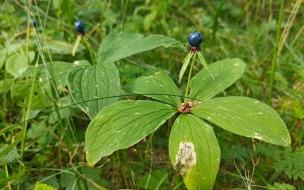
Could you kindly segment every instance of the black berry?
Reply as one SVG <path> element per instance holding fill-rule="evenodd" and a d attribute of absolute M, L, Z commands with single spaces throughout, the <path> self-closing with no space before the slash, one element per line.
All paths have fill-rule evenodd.
<path fill-rule="evenodd" d="M 76 31 L 80 34 L 84 34 L 85 24 L 84 23 L 80 21 L 76 21 L 75 23 L 74 21 L 74 27 Z"/>
<path fill-rule="evenodd" d="M 32 26 L 34 27 L 38 27 L 37 26 L 36 20 L 33 19 L 30 21 Z"/>
<path fill-rule="evenodd" d="M 43 28 L 41 27 L 39 27 L 38 30 L 39 33 L 42 33 L 43 32 Z"/>
<path fill-rule="evenodd" d="M 188 41 L 191 46 L 191 47 L 195 47 L 199 48 L 199 47 L 203 40 L 203 36 L 202 33 L 198 32 L 195 31 L 195 32 L 190 33 L 188 37 Z"/>

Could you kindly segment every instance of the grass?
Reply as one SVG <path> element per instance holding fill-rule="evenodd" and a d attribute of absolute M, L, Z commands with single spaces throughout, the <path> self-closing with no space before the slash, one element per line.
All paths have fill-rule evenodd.
<path fill-rule="evenodd" d="M 160 48 L 129 57 L 118 62 L 122 85 L 134 78 L 159 70 L 165 71 L 177 82 L 182 62 L 188 51 L 187 38 L 191 31 L 202 31 L 205 37 L 202 47 L 202 52 L 209 63 L 228 57 L 239 57 L 247 63 L 246 74 L 242 79 L 218 96 L 232 96 L 236 95 L 253 97 L 271 105 L 281 116 L 288 128 L 292 139 L 292 146 L 285 149 L 235 135 L 214 127 L 223 153 L 221 165 L 214 189 L 246 188 L 251 189 L 266 189 L 268 184 L 274 187 L 275 183 L 292 185 L 297 189 L 302 189 L 304 176 L 301 172 L 303 153 L 304 87 L 303 36 L 303 7 L 300 0 L 286 1 L 212 1 L 204 0 L 184 1 L 162 0 L 140 1 L 136 0 L 114 1 L 83 0 L 73 1 L 27 1 L 23 0 L 15 1 L 6 0 L 0 3 L 0 93 L 1 97 L 0 120 L 0 145 L 1 151 L 10 145 L 10 156 L 0 158 L 0 186 L 5 189 L 34 189 L 36 181 L 47 184 L 59 189 L 117 189 L 122 188 L 141 189 L 185 189 L 181 176 L 175 173 L 168 156 L 168 140 L 172 124 L 170 120 L 158 130 L 131 148 L 117 151 L 110 156 L 101 160 L 95 168 L 86 167 L 84 133 L 89 122 L 88 117 L 68 98 L 69 93 L 67 88 L 61 93 L 53 89 L 50 98 L 52 106 L 37 110 L 31 110 L 32 104 L 28 102 L 27 107 L 22 108 L 11 99 L 11 87 L 13 79 L 29 65 L 45 64 L 51 61 L 73 62 L 77 60 L 87 60 L 92 62 L 92 52 L 83 45 L 79 47 L 74 58 L 71 54 L 77 35 L 72 27 L 75 20 L 82 20 L 86 25 L 86 35 L 93 51 L 97 52 L 99 45 L 108 33 L 124 31 L 146 35 L 161 34 L 174 38 L 184 43 L 178 47 Z M 29 24 L 31 19 L 36 19 L 38 27 L 34 28 Z M 180 91 L 184 90 L 186 86 L 180 85 Z M 202 69 L 194 67 L 194 73 Z M 40 26 L 44 31 L 38 32 Z M 32 89 L 33 96 L 36 89 Z M 49 80 L 50 87 L 53 82 Z"/>

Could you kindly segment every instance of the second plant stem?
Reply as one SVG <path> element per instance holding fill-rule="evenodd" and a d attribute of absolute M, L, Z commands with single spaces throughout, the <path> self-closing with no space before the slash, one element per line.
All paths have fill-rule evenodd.
<path fill-rule="evenodd" d="M 268 100 L 267 104 L 271 106 L 273 94 L 274 78 L 276 70 L 277 59 L 278 53 L 278 47 L 280 42 L 281 32 L 281 28 L 282 20 L 284 9 L 284 0 L 281 0 L 281 2 L 279 18 L 277 25 L 276 42 L 275 44 L 273 57 L 272 62 L 271 73 L 270 84 L 268 96 Z"/>

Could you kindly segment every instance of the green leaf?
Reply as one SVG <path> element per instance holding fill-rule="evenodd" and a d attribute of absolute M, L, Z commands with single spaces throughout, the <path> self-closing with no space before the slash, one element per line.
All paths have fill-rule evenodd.
<path fill-rule="evenodd" d="M 58 182 L 58 178 L 57 180 L 58 175 L 59 174 L 54 171 L 49 171 L 47 175 L 48 176 L 39 175 L 38 179 L 35 180 L 38 182 L 43 182 L 43 183 L 56 189 L 56 190 L 59 189 L 60 184 Z M 43 162 L 39 154 L 41 153 L 42 152 L 36 154 L 36 156 L 40 158 L 37 158 L 38 162 L 41 162 L 42 165 Z M 45 161 L 47 161 L 49 156 L 52 155 L 50 152 L 49 153 L 45 153 L 49 155 L 45 155 Z M 61 172 L 63 172 L 62 169 Z M 60 182 L 61 184 L 61 181 Z"/>
<path fill-rule="evenodd" d="M 5 48 L 1 47 L 0 56 L 0 70 L 4 64 L 7 60 L 7 57 L 12 54 L 17 52 L 20 48 L 21 49 L 22 45 L 21 43 L 15 43 L 11 44 L 7 43 Z M 23 50 L 19 51 L 21 52 Z M 1 39 L 1 34 L 0 37 Z M 18 55 L 20 55 L 19 53 Z"/>
<path fill-rule="evenodd" d="M 128 101 L 120 101 L 107 107 L 98 113 L 96 117 L 92 120 L 87 129 L 85 137 L 86 151 L 86 157 L 89 165 L 93 165 L 100 159 L 111 154 L 117 150 L 129 147 L 133 145 L 154 131 L 160 126 L 178 110 L 174 107 L 158 102 L 145 100 L 139 101 Z"/>
<path fill-rule="evenodd" d="M 3 148 L 4 147 L 1 147 L 0 156 L 0 158 L 5 158 L 7 154 L 8 156 L 10 153 L 17 145 L 23 138 L 23 137 L 24 136 L 20 135 L 15 139 L 14 140 L 14 141 L 7 146 Z"/>
<path fill-rule="evenodd" d="M 10 55 L 7 60 L 6 65 L 6 70 L 11 74 L 16 77 L 17 76 L 23 72 L 27 67 L 26 58 L 24 54 L 20 53 L 16 53 L 11 55 Z M 29 63 L 30 63 L 34 60 L 35 54 L 35 52 L 34 51 L 30 51 L 28 55 L 29 55 Z"/>
<path fill-rule="evenodd" d="M 55 129 L 56 128 L 52 126 L 48 126 L 48 123 L 44 123 L 47 121 L 45 121 L 38 124 L 34 123 L 32 123 L 30 128 L 28 129 L 27 134 L 27 140 L 32 140 L 30 141 L 35 142 L 39 145 L 43 147 L 45 147 L 51 143 L 54 138 L 52 134 L 52 133 Z M 47 128 L 45 127 L 46 125 L 47 127 Z"/>
<path fill-rule="evenodd" d="M 116 102 L 120 93 L 120 89 L 119 74 L 117 69 L 114 63 L 109 63 L 105 64 L 98 64 L 90 66 L 81 66 L 73 68 L 70 72 L 68 78 L 68 86 L 70 90 L 73 99 L 86 114 L 92 119 L 95 117 L 98 112 L 107 106 L 112 104 Z"/>
<path fill-rule="evenodd" d="M 295 190 L 297 189 L 293 186 L 285 183 L 279 183 L 275 182 L 273 186 L 269 184 L 267 184 L 267 188 L 271 190 L 271 189 L 276 190 L 274 189 L 278 190 L 276 189 L 289 190 Z"/>
<path fill-rule="evenodd" d="M 5 179 L 6 177 L 6 171 L 4 169 L 0 168 L 0 179 Z M 1 183 L 0 181 L 0 187 L 1 189 L 5 189 L 5 188 L 7 184 L 5 183 Z"/>
<path fill-rule="evenodd" d="M 102 186 L 107 185 L 108 185 L 108 181 L 104 179 L 102 179 L 100 173 L 100 169 L 96 168 L 92 168 L 85 165 L 82 165 L 84 166 L 78 168 L 79 172 L 80 172 L 86 177 L 86 181 L 82 181 L 85 183 L 78 183 L 75 187 L 75 181 L 79 180 L 79 176 L 77 175 L 73 172 L 74 168 L 61 168 L 63 172 L 60 175 L 60 186 L 64 188 L 66 190 L 81 190 L 85 189 L 92 190 L 105 190 L 107 189 Z"/>
<path fill-rule="evenodd" d="M 52 88 L 50 83 L 52 82 L 54 86 L 58 91 L 62 91 L 67 84 L 67 77 L 68 73 L 73 66 L 73 64 L 64 62 L 52 62 L 50 63 L 46 63 L 46 66 L 42 64 L 37 67 L 33 66 L 30 66 L 15 79 L 12 87 L 11 92 L 12 100 L 17 103 L 22 107 L 27 107 L 30 102 L 31 106 L 30 109 L 41 109 L 53 103 L 54 99 L 52 93 Z"/>
<path fill-rule="evenodd" d="M 87 66 L 91 65 L 90 62 L 89 62 L 86 60 L 77 60 L 72 63 L 76 66 Z"/>
<path fill-rule="evenodd" d="M 3 184 L 8 183 L 14 180 L 21 179 L 19 178 L 25 174 L 25 168 L 23 165 L 22 168 L 23 169 L 19 169 L 19 172 L 9 176 L 10 177 L 4 178 L 0 178 L 0 184 Z"/>
<path fill-rule="evenodd" d="M 275 157 L 273 153 L 271 156 L 275 160 L 273 164 L 273 167 L 277 176 L 281 173 L 283 173 L 283 172 L 291 179 L 297 180 L 299 176 L 299 178 L 304 179 L 304 161 L 303 163 L 304 158 L 304 154 L 303 150 L 298 150 L 293 152 L 289 149 L 285 149 L 285 151 L 276 156 Z"/>
<path fill-rule="evenodd" d="M 138 53 L 153 49 L 161 46 L 168 47 L 179 42 L 172 38 L 167 37 L 162 35 L 153 35 L 143 38 L 143 34 L 125 33 L 121 33 L 108 35 L 101 44 L 99 49 L 97 62 L 113 62 L 132 55 Z"/>
<path fill-rule="evenodd" d="M 81 168 L 81 172 L 85 175 L 87 179 L 87 184 L 86 182 L 87 188 L 89 190 L 108 190 L 102 186 L 108 185 L 109 181 L 105 179 L 102 179 L 101 175 L 100 174 L 100 169 L 98 168 L 93 168 L 88 166 L 84 166 L 82 167 Z M 72 186 L 67 187 L 73 189 Z M 76 177 L 78 177 L 77 175 Z M 84 187 L 83 189 L 85 189 Z"/>
<path fill-rule="evenodd" d="M 4 51 L 0 52 L 0 69 L 2 68 L 4 64 L 7 59 L 6 60 L 7 57 L 5 53 L 1 54 L 1 53 Z"/>
<path fill-rule="evenodd" d="M 194 59 L 195 59 L 196 54 L 195 56 L 195 54 L 190 52 L 190 54 L 189 52 L 183 61 L 182 66 L 179 77 L 179 83 L 181 83 L 182 78 L 188 66 L 191 59 L 191 58 Z"/>
<path fill-rule="evenodd" d="M 0 163 L 9 163 L 15 160 L 20 158 L 20 156 L 17 151 L 15 146 L 14 148 L 13 146 L 13 149 L 11 150 L 6 154 L 0 157 Z M 6 149 L 6 147 L 2 145 L 0 147 L 0 152 L 1 152 Z"/>
<path fill-rule="evenodd" d="M 181 101 L 179 96 L 179 92 L 177 87 L 172 80 L 172 79 L 162 72 L 158 72 L 154 74 L 154 75 L 146 77 L 140 77 L 132 81 L 124 86 L 124 90 L 128 91 L 129 92 L 133 92 L 138 94 L 142 94 L 146 96 L 151 97 L 157 100 L 163 101 L 175 106 L 176 106 L 180 105 Z"/>
<path fill-rule="evenodd" d="M 170 186 L 170 180 L 167 178 L 169 177 L 167 168 L 166 168 L 162 170 L 153 170 L 143 176 L 142 177 L 137 183 L 138 187 L 142 189 L 154 189 L 152 190 L 161 189 L 165 189 Z"/>
<path fill-rule="evenodd" d="M 237 58 L 232 59 L 226 59 L 213 63 L 208 66 L 209 71 L 214 75 L 214 80 L 206 68 L 201 71 L 192 78 L 190 85 L 191 91 L 188 97 L 199 99 L 203 101 L 211 98 L 217 94 L 221 92 L 230 86 L 236 81 L 241 78 L 245 70 L 245 63 L 241 60 Z"/>
<path fill-rule="evenodd" d="M 8 91 L 8 89 L 9 91 L 13 82 L 13 79 L 11 78 L 7 78 L 4 80 L 0 80 L 0 92 L 1 94 Z"/>
<path fill-rule="evenodd" d="M 188 189 L 210 189 L 213 187 L 219 167 L 220 161 L 220 149 L 212 127 L 206 123 L 201 119 L 193 115 L 189 114 L 181 114 L 174 123 L 173 128 L 170 135 L 169 144 L 169 153 L 171 161 L 174 167 L 184 178 L 184 182 Z"/>
<path fill-rule="evenodd" d="M 77 105 L 73 105 L 74 103 L 71 96 L 65 96 L 60 99 L 60 104 L 56 106 L 52 107 L 52 111 L 49 116 L 48 119 L 49 124 L 54 124 L 59 121 L 66 118 L 70 118 L 77 113 L 83 111 Z"/>
<path fill-rule="evenodd" d="M 77 179 L 77 175 L 76 177 L 75 173 L 68 171 L 71 169 L 69 168 L 62 168 L 63 173 L 60 173 L 60 186 L 68 190 L 71 190 L 75 181 Z M 78 188 L 78 186 L 74 186 L 76 187 L 77 190 Z"/>
<path fill-rule="evenodd" d="M 144 17 L 143 23 L 143 27 L 145 31 L 149 31 L 150 28 L 153 22 L 157 16 L 158 11 L 156 9 L 151 12 L 151 13 Z"/>
<path fill-rule="evenodd" d="M 247 137 L 254 138 L 270 143 L 282 146 L 290 146 L 290 137 L 287 129 L 284 123 L 277 113 L 272 108 L 265 104 L 257 100 L 245 97 L 224 97 L 222 98 L 217 98 L 206 101 L 194 107 L 191 112 L 196 115 L 209 121 L 230 132 Z"/>
<path fill-rule="evenodd" d="M 35 188 L 35 190 L 55 190 L 57 189 L 53 187 L 46 184 L 38 183 L 36 183 Z"/>

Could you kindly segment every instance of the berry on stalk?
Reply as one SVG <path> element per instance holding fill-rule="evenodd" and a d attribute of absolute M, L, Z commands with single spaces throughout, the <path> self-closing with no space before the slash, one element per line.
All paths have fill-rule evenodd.
<path fill-rule="evenodd" d="M 43 33 L 43 28 L 41 27 L 39 27 L 38 30 L 39 33 Z"/>
<path fill-rule="evenodd" d="M 85 24 L 84 23 L 80 21 L 76 21 L 75 23 L 74 21 L 74 28 L 77 32 L 79 35 L 84 35 Z"/>
<path fill-rule="evenodd" d="M 36 20 L 32 19 L 30 22 L 32 26 L 33 27 L 37 27 L 37 25 Z"/>
<path fill-rule="evenodd" d="M 203 40 L 203 36 L 202 33 L 198 32 L 195 31 L 195 32 L 190 33 L 188 37 L 188 42 L 191 46 L 190 51 L 199 51 L 200 49 L 200 44 L 201 44 Z"/>

